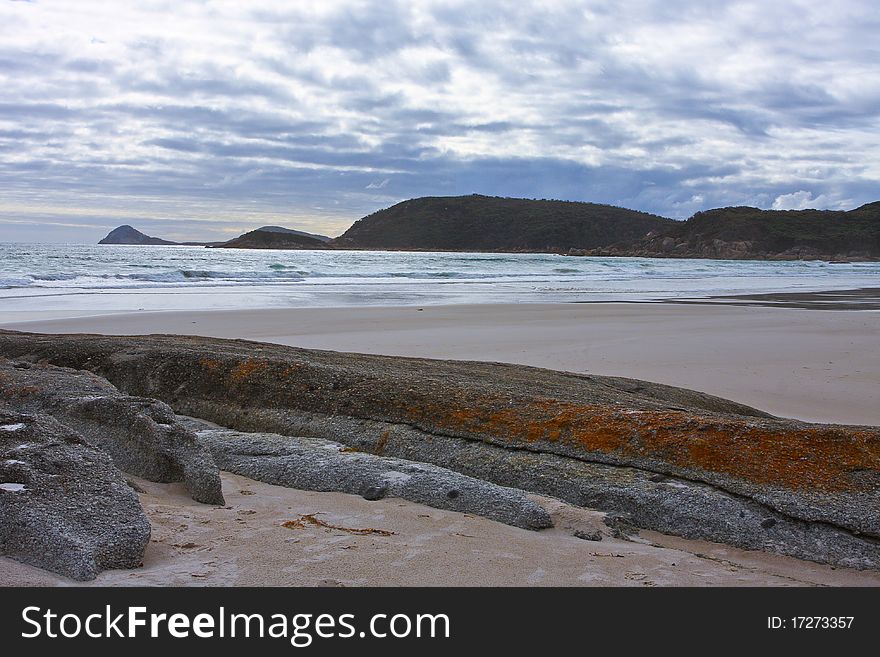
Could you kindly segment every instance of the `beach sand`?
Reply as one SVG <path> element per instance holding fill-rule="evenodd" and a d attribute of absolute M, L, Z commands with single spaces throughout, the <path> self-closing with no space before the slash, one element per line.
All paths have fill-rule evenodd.
<path fill-rule="evenodd" d="M 381 354 L 511 362 L 563 370 L 640 378 L 711 392 L 779 415 L 814 421 L 880 425 L 880 311 L 837 312 L 784 307 L 752 307 L 716 301 L 710 304 L 546 304 L 296 309 L 149 313 L 56 319 L 18 316 L 30 322 L 3 323 L 3 328 L 41 332 L 127 334 L 167 333 L 250 339 L 304 347 Z M 431 508 L 394 498 L 370 503 L 356 496 L 285 489 L 223 473 L 227 508 L 195 504 L 178 485 L 139 482 L 146 492 L 140 496 L 154 529 L 143 569 L 102 573 L 94 585 L 612 585 L 616 586 L 711 585 L 880 585 L 880 572 L 861 572 L 647 532 L 640 535 L 654 544 L 625 541 L 611 537 L 598 512 L 542 500 L 554 512 L 556 527 L 539 532 L 525 531 L 480 518 Z M 61 585 L 74 582 L 0 557 L 0 584 Z M 362 536 L 316 527 L 286 529 L 281 523 L 311 513 L 336 526 L 393 530 L 393 536 Z M 577 527 L 602 530 L 606 535 L 600 543 L 572 537 Z"/>
<path fill-rule="evenodd" d="M 508 362 L 575 372 L 630 377 L 695 389 L 747 404 L 777 415 L 809 421 L 880 425 L 880 311 L 843 312 L 780 307 L 733 306 L 718 301 L 703 305 L 655 303 L 468 305 L 409 307 L 370 307 L 145 313 L 45 320 L 28 315 L 28 322 L 14 322 L 11 313 L 0 326 L 18 330 L 54 333 L 144 334 L 149 333 L 187 334 L 264 341 L 303 347 L 378 354 Z"/>
<path fill-rule="evenodd" d="M 537 532 L 519 529 L 474 516 L 435 509 L 392 497 L 371 503 L 355 495 L 302 491 L 277 487 L 224 472 L 225 508 L 194 503 L 179 484 L 159 484 L 134 479 L 146 491 L 139 496 L 153 527 L 142 569 L 105 571 L 87 586 L 235 586 L 384 586 L 407 585 L 454 586 L 739 586 L 880 585 L 880 573 L 834 568 L 770 554 L 743 551 L 721 545 L 663 536 L 652 532 L 642 532 L 645 543 L 614 539 L 601 520 L 602 514 L 537 497 L 554 515 L 555 527 Z M 54 586 L 82 584 L 5 558 L 0 558 L 0 585 Z M 300 529 L 287 529 L 282 524 L 306 514 L 314 514 L 326 523 L 346 528 L 386 530 L 393 535 L 360 535 L 308 525 Z M 601 530 L 605 534 L 600 542 L 573 537 L 574 529 Z"/>

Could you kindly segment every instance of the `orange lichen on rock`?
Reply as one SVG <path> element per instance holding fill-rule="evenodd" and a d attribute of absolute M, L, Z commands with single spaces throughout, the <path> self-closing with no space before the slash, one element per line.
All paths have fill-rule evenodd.
<path fill-rule="evenodd" d="M 459 434 L 474 434 L 513 444 L 556 443 L 567 448 L 566 452 L 607 455 L 622 463 L 634 463 L 646 459 L 665 461 L 679 470 L 700 470 L 733 476 L 758 484 L 775 485 L 791 489 L 817 488 L 829 491 L 853 490 L 857 486 L 850 474 L 867 470 L 880 471 L 880 432 L 871 429 L 803 425 L 800 429 L 774 428 L 773 421 L 731 418 L 667 410 L 629 410 L 612 406 L 581 404 L 550 399 L 539 399 L 501 408 L 495 399 L 475 399 L 466 407 L 446 408 L 435 406 L 428 408 L 411 407 L 406 410 L 411 421 L 425 420 Z"/>
<path fill-rule="evenodd" d="M 0 374 L 0 397 L 8 399 L 23 398 L 39 393 L 40 389 L 32 385 L 23 385 L 13 382 L 10 377 Z"/>
<path fill-rule="evenodd" d="M 388 443 L 390 439 L 390 430 L 385 430 L 381 435 L 377 441 L 372 452 L 374 454 L 379 456 L 383 455 Z"/>
<path fill-rule="evenodd" d="M 199 360 L 199 365 L 204 369 L 211 371 L 218 371 L 221 367 L 221 363 L 214 359 L 204 357 Z"/>
<path fill-rule="evenodd" d="M 268 368 L 268 364 L 264 361 L 253 359 L 247 359 L 237 364 L 230 372 L 230 380 L 236 383 L 240 383 L 245 381 L 257 373 L 264 371 Z"/>

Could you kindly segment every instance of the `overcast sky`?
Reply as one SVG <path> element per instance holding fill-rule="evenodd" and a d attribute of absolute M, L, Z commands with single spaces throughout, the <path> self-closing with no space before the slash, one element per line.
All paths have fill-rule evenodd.
<path fill-rule="evenodd" d="M 876 0 L 721 2 L 664 0 L 623 2 L 394 2 L 184 1 L 0 0 L 0 240 L 94 241 L 121 222 L 171 239 L 228 237 L 263 224 L 279 224 L 336 236 L 363 215 L 409 197 L 476 193 L 603 202 L 680 218 L 717 206 L 850 208 L 880 198 L 880 16 Z"/>

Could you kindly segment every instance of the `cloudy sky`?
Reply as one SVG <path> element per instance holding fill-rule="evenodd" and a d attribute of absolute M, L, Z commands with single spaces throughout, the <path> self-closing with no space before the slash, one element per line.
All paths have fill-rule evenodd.
<path fill-rule="evenodd" d="M 850 208 L 880 198 L 880 16 L 875 0 L 557 2 L 431 1 L 184 1 L 0 0 L 0 240 L 93 241 L 121 222 L 169 238 L 223 238 L 270 222 L 336 236 L 361 216 L 409 197 L 474 193 L 605 202 L 683 219 L 699 209 L 744 204 L 768 208 Z"/>

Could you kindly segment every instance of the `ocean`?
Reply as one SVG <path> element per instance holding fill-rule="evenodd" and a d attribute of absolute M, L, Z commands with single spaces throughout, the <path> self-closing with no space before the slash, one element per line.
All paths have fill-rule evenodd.
<path fill-rule="evenodd" d="M 296 307 L 481 303 L 509 303 L 647 300 L 778 291 L 805 291 L 880 286 L 880 263 L 831 263 L 816 261 L 725 261 L 721 260 L 569 257 L 551 254 L 507 254 L 352 251 L 284 251 L 213 249 L 179 246 L 127 246 L 0 243 L 0 310 L 68 314 L 99 314 L 110 312 Z"/>

